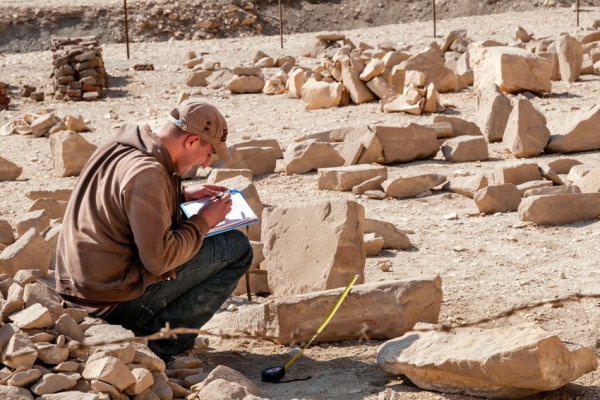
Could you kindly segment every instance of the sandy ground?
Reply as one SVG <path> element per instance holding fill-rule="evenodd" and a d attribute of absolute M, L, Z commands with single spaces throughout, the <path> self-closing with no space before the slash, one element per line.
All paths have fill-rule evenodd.
<path fill-rule="evenodd" d="M 444 300 L 440 317 L 441 323 L 457 323 L 479 319 L 518 305 L 578 292 L 598 293 L 600 272 L 598 246 L 600 234 L 599 221 L 587 221 L 559 227 L 537 227 L 522 223 L 515 212 L 481 217 L 472 199 L 442 192 L 420 199 L 376 201 L 344 193 L 317 190 L 316 173 L 288 176 L 277 173 L 259 177 L 255 183 L 264 204 L 327 198 L 353 199 L 365 206 L 366 215 L 395 223 L 398 227 L 415 232 L 409 235 L 414 247 L 408 251 L 387 251 L 366 261 L 366 282 L 440 275 L 443 281 Z M 301 65 L 314 66 L 319 60 L 300 58 L 299 53 L 309 34 L 287 36 L 283 51 L 276 36 L 194 42 L 140 43 L 131 45 L 131 60 L 126 59 L 125 45 L 105 45 L 104 55 L 111 86 L 106 99 L 93 103 L 36 102 L 19 97 L 17 88 L 28 83 L 51 90 L 51 52 L 0 55 L 0 80 L 11 84 L 11 111 L 0 113 L 0 124 L 26 113 L 54 109 L 58 116 L 83 115 L 93 130 L 82 135 L 93 144 L 100 144 L 124 123 L 148 121 L 155 129 L 183 91 L 206 98 L 220 108 L 229 121 L 231 144 L 250 138 L 276 138 L 285 149 L 296 138 L 325 130 L 364 123 L 399 125 L 409 122 L 430 123 L 433 117 L 377 113 L 378 103 L 304 112 L 301 100 L 261 95 L 232 95 L 227 92 L 185 87 L 185 53 L 191 50 L 210 52 L 205 58 L 221 62 L 224 68 L 250 63 L 257 49 L 272 55 L 293 54 Z M 286 363 L 288 348 L 257 340 L 212 340 L 211 350 L 199 352 L 208 369 L 221 363 L 239 370 L 259 385 L 262 396 L 274 399 L 373 399 L 388 386 L 402 393 L 402 399 L 465 399 L 469 397 L 422 391 L 404 379 L 391 379 L 378 369 L 375 360 L 378 342 L 352 342 L 313 347 L 290 370 L 289 377 L 313 376 L 309 381 L 277 385 L 260 383 L 260 369 Z M 19 136 L 0 137 L 0 155 L 25 168 L 22 175 L 16 182 L 0 182 L 0 217 L 12 219 L 32 205 L 24 194 L 33 189 L 67 188 L 73 186 L 76 178 L 55 178 L 48 139 Z M 438 21 L 438 33 L 443 36 L 451 30 L 466 27 L 471 38 L 508 41 L 519 24 L 539 38 L 575 30 L 575 15 L 567 9 L 541 9 L 529 12 Z M 534 322 L 564 340 L 592 348 L 598 356 L 597 342 L 600 313 L 599 301 L 586 300 L 559 308 L 546 307 L 517 313 L 509 318 L 480 326 L 484 328 Z M 572 84 L 553 82 L 553 94 L 533 99 L 552 124 L 564 122 L 574 110 L 597 103 L 600 80 L 594 75 Z M 422 48 L 432 41 L 431 23 L 414 23 L 345 32 L 354 41 L 374 44 L 389 40 Z M 510 158 L 500 143 L 489 146 L 492 158 L 484 163 L 447 164 L 439 154 L 435 159 L 390 167 L 390 176 L 420 172 L 451 173 L 459 169 L 490 174 L 494 167 Z M 600 375 L 596 371 L 557 391 L 531 397 L 535 399 L 600 399 Z M 474 121 L 476 93 L 471 89 L 441 96 L 444 103 L 454 105 L 453 114 Z M 599 151 L 569 155 L 589 164 L 600 165 Z M 599 17 L 597 9 L 581 14 L 583 28 Z M 153 63 L 157 70 L 136 72 L 129 67 L 139 63 Z M 392 270 L 386 274 L 374 266 L 380 259 L 390 259 Z M 457 212 L 458 220 L 445 220 L 444 215 Z M 561 157 L 553 154 L 532 161 Z M 277 70 L 267 70 L 264 74 L 273 76 Z M 105 118 L 111 112 L 116 118 Z"/>

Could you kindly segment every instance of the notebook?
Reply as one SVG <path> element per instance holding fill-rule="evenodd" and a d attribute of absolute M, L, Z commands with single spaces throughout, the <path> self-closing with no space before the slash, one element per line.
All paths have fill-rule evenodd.
<path fill-rule="evenodd" d="M 236 229 L 259 222 L 259 220 L 246 201 L 242 193 L 234 188 L 228 191 L 231 195 L 232 205 L 232 209 L 226 216 L 225 220 L 210 229 L 206 236 L 207 237 L 231 230 Z M 201 210 L 204 205 L 210 201 L 210 197 L 192 201 L 181 204 L 181 207 L 184 213 L 188 218 L 193 215 L 197 214 L 199 210 Z"/>

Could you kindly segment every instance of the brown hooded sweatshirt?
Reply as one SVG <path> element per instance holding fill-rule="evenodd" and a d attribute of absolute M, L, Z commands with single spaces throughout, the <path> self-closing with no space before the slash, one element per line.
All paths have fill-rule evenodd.
<path fill-rule="evenodd" d="M 152 133 L 149 126 L 125 125 L 105 144 L 96 150 L 86 165 L 77 182 L 68 204 L 57 246 L 56 273 L 56 290 L 70 300 L 81 299 L 80 304 L 99 307 L 130 300 L 140 296 L 149 285 L 175 276 L 174 269 L 191 259 L 199 250 L 208 228 L 206 221 L 200 216 L 193 216 L 188 220 L 183 220 L 180 212 L 181 182 L 170 155 L 158 136 Z"/>

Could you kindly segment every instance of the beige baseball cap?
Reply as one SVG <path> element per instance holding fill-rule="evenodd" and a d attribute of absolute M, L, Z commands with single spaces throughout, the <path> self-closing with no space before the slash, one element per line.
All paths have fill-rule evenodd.
<path fill-rule="evenodd" d="M 232 158 L 227 147 L 226 142 L 228 131 L 227 122 L 218 109 L 211 104 L 203 100 L 196 98 L 192 98 L 186 100 L 173 109 L 168 118 L 175 126 L 184 131 L 191 134 L 197 135 L 203 140 L 211 144 L 220 158 L 227 162 L 231 162 Z"/>

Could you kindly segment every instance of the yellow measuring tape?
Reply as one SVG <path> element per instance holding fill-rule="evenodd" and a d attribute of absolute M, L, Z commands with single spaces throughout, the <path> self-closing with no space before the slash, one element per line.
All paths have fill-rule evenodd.
<path fill-rule="evenodd" d="M 334 306 L 309 342 L 304 347 L 296 356 L 294 356 L 284 367 L 286 371 L 303 353 L 310 345 L 319 334 L 326 326 L 334 315 L 349 292 L 351 288 L 356 281 L 360 275 L 356 274 L 349 283 L 336 302 Z"/>

